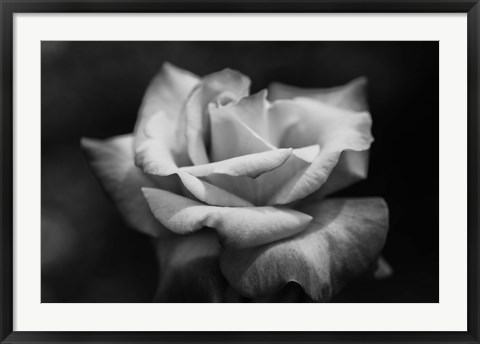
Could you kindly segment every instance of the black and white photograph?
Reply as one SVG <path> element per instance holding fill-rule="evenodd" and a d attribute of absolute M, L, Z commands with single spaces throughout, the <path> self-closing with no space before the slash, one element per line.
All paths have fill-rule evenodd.
<path fill-rule="evenodd" d="M 439 303 L 439 41 L 41 41 L 41 303 Z"/>

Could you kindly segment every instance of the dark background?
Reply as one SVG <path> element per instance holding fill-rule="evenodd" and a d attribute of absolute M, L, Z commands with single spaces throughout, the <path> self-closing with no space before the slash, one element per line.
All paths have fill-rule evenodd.
<path fill-rule="evenodd" d="M 360 280 L 351 284 L 334 298 L 334 302 L 438 302 L 438 153 L 438 42 L 42 42 L 41 64 L 42 128 L 42 302 L 151 302 L 158 278 L 155 256 L 148 237 L 127 228 L 89 169 L 80 149 L 79 141 L 82 136 L 100 138 L 132 132 L 143 93 L 164 60 L 203 76 L 229 66 L 252 78 L 252 93 L 264 88 L 273 80 L 304 87 L 336 87 L 362 75 L 369 77 L 368 94 L 375 141 L 371 149 L 369 179 L 343 191 L 340 195 L 379 196 L 386 198 L 390 212 L 390 229 L 383 255 L 394 268 L 394 275 L 388 279 L 376 282 Z"/>

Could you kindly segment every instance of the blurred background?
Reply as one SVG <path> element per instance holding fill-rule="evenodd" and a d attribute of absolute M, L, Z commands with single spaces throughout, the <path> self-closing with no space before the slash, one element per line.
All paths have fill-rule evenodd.
<path fill-rule="evenodd" d="M 359 76 L 368 76 L 368 96 L 375 140 L 371 149 L 369 179 L 341 192 L 341 196 L 380 196 L 386 199 L 390 212 L 390 230 L 383 254 L 394 270 L 394 276 L 381 281 L 358 280 L 352 283 L 334 298 L 332 302 L 438 302 L 438 180 L 439 176 L 438 97 L 438 42 L 65 42 L 43 41 L 41 58 L 42 126 L 42 226 L 41 230 L 42 302 L 151 302 L 158 281 L 157 262 L 149 238 L 126 227 L 117 211 L 92 174 L 81 152 L 79 141 L 81 137 L 102 138 L 132 132 L 143 94 L 150 81 L 165 60 L 202 76 L 229 67 L 241 71 L 252 79 L 252 93 L 266 88 L 271 81 L 278 81 L 301 87 L 328 87 L 341 85 Z"/>

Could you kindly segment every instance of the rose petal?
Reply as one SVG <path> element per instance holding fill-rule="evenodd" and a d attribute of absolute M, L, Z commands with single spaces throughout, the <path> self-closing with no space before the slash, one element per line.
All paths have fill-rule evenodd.
<path fill-rule="evenodd" d="M 260 137 L 258 133 L 241 121 L 236 114 L 236 105 L 231 104 L 219 107 L 210 106 L 209 110 L 211 127 L 211 145 L 210 152 L 211 160 L 215 162 L 249 154 L 258 153 L 276 149 L 276 147 L 267 142 L 264 138 Z"/>
<path fill-rule="evenodd" d="M 146 134 L 142 145 L 138 146 L 135 158 L 137 166 L 141 167 L 145 173 L 157 177 L 154 179 L 160 181 L 165 178 L 170 178 L 174 175 L 179 176 L 179 182 L 183 183 L 188 192 L 195 197 L 203 202 L 213 205 L 226 206 L 252 206 L 250 202 L 246 201 L 231 193 L 200 179 L 188 173 L 184 172 L 176 166 L 172 153 L 164 143 L 164 128 L 162 127 L 163 117 L 159 112 L 150 117 L 144 130 Z"/>
<path fill-rule="evenodd" d="M 343 109 L 355 111 L 364 111 L 368 110 L 368 104 L 366 95 L 367 81 L 367 77 L 359 77 L 342 86 L 330 88 L 301 88 L 278 83 L 273 83 L 268 87 L 269 95 L 269 99 L 273 101 L 281 99 L 292 99 L 298 97 L 309 97 L 320 101 L 327 104 L 339 107 Z"/>
<path fill-rule="evenodd" d="M 372 198 L 370 199 L 340 199 L 326 200 L 302 210 L 313 216 L 313 220 L 304 232 L 292 237 L 266 245 L 244 249 L 226 249 L 220 259 L 221 270 L 234 289 L 242 295 L 248 297 L 255 297 L 278 291 L 291 281 L 299 283 L 308 295 L 317 301 L 327 301 L 351 279 L 366 271 L 378 257 L 385 242 L 388 224 L 388 210 L 384 199 Z"/>
<path fill-rule="evenodd" d="M 317 143 L 313 145 L 295 149 L 292 150 L 293 155 L 308 163 L 312 163 L 318 155 L 320 152 L 320 147 Z"/>
<path fill-rule="evenodd" d="M 140 122 L 150 116 L 159 111 L 165 112 L 169 119 L 174 119 L 178 118 L 181 109 L 188 96 L 201 79 L 198 76 L 190 72 L 177 67 L 170 63 L 164 63 L 157 75 L 153 78 L 148 87 L 143 98 L 139 113 L 139 120 L 138 127 L 142 126 Z"/>
<path fill-rule="evenodd" d="M 273 100 L 282 99 L 290 99 L 300 97 L 309 97 L 320 101 L 324 103 L 336 106 L 343 109 L 355 111 L 364 111 L 368 109 L 366 93 L 367 79 L 363 77 L 354 80 L 343 86 L 324 89 L 305 89 L 284 85 L 278 83 L 272 84 L 269 88 L 269 98 Z M 366 178 L 368 167 L 368 150 L 360 151 L 346 150 L 342 152 L 338 163 L 331 173 L 327 181 L 318 192 L 317 197 L 322 197 L 347 187 L 358 181 Z M 295 137 L 299 131 L 295 122 L 283 126 L 285 131 L 290 126 L 294 128 L 297 127 L 297 131 L 291 135 L 295 141 Z M 303 143 L 294 142 L 298 147 Z M 313 131 L 311 137 L 317 135 Z M 310 126 L 305 124 L 305 129 Z M 313 137 L 309 142 L 313 142 Z M 291 116 L 288 120 L 292 121 Z M 283 130 L 279 128 L 278 131 Z"/>
<path fill-rule="evenodd" d="M 186 186 L 198 199 L 211 205 L 236 206 L 286 204 L 306 196 L 319 189 L 326 181 L 344 149 L 365 149 L 371 142 L 370 129 L 371 121 L 368 113 L 355 113 L 328 106 L 306 99 L 298 99 L 294 101 L 284 101 L 271 107 L 274 115 L 279 118 L 288 117 L 289 128 L 286 132 L 287 139 L 294 134 L 309 136 L 297 132 L 295 128 L 308 121 L 321 128 L 309 137 L 310 142 L 317 141 L 321 144 L 294 150 L 287 160 L 283 161 L 277 157 L 274 161 L 258 159 L 242 166 L 249 157 L 220 162 L 216 165 L 188 168 L 183 169 L 204 176 L 205 181 L 195 180 Z M 212 160 L 229 158 L 229 154 L 239 156 L 252 152 L 269 152 L 275 149 L 241 121 L 232 111 L 237 105 L 228 105 L 211 111 L 212 137 Z M 179 173 L 168 150 L 163 149 L 160 142 L 155 145 L 146 140 L 146 148 L 151 147 L 152 151 L 140 149 L 137 155 L 137 163 L 144 168 L 145 172 L 160 175 Z M 363 176 L 366 170 L 355 174 L 355 167 L 363 168 L 355 162 L 351 166 L 342 162 L 334 175 L 341 174 L 343 166 L 346 166 L 349 178 L 333 178 L 326 190 L 334 190 L 340 186 L 345 186 Z M 149 119 L 152 123 L 146 128 L 149 138 L 153 141 L 160 140 L 163 134 L 161 124 L 162 117 L 156 114 Z M 248 177 L 233 178 L 227 175 L 212 174 L 218 168 L 226 174 L 239 176 L 243 173 L 259 177 L 255 180 Z M 199 185 L 194 190 L 189 185 Z M 182 180 L 186 178 L 193 179 L 187 175 Z M 204 190 L 210 192 L 205 195 Z"/>
<path fill-rule="evenodd" d="M 260 245 L 291 236 L 302 231 L 311 220 L 310 216 L 292 209 L 268 207 L 250 207 L 236 208 L 207 206 L 195 201 L 160 189 L 144 188 L 143 192 L 154 215 L 163 225 L 175 233 L 185 235 L 199 230 L 205 227 L 216 228 L 220 241 L 224 246 L 240 248 Z"/>
<path fill-rule="evenodd" d="M 289 158 L 292 153 L 292 149 L 277 149 L 260 153 L 245 155 L 208 164 L 190 166 L 181 168 L 181 170 L 198 177 L 205 177 L 214 174 L 226 174 L 232 176 L 246 176 L 255 178 L 264 173 L 277 168 L 283 164 Z"/>
<path fill-rule="evenodd" d="M 186 188 L 194 197 L 203 202 L 213 206 L 234 207 L 248 207 L 253 205 L 250 202 L 223 189 L 202 180 L 186 172 L 178 171 L 177 174 L 180 178 L 181 181 Z"/>
<path fill-rule="evenodd" d="M 175 173 L 178 169 L 173 146 L 175 139 L 172 135 L 172 130 L 165 121 L 165 113 L 161 111 L 151 115 L 146 121 L 142 132 L 138 131 L 135 136 L 143 138 L 137 142 L 135 153 L 135 164 L 146 173 L 165 176 Z"/>
<path fill-rule="evenodd" d="M 283 126 L 278 124 L 279 119 L 290 123 L 287 116 L 277 116 L 274 112 L 270 111 L 271 104 L 267 101 L 267 90 L 262 90 L 256 94 L 245 97 L 240 100 L 236 103 L 232 103 L 218 109 L 211 109 L 216 113 L 211 113 L 212 119 L 216 119 L 215 115 L 223 115 L 222 122 L 230 121 L 234 123 L 229 126 L 238 127 L 235 131 L 229 130 L 228 135 L 224 134 L 221 139 L 217 140 L 220 145 L 228 147 L 223 149 L 229 152 L 231 148 L 237 148 L 239 144 L 244 154 L 248 154 L 252 148 L 244 146 L 251 140 L 250 136 L 254 135 L 253 140 L 259 140 L 267 148 L 260 147 L 264 149 L 279 147 L 281 135 L 284 130 L 282 130 Z M 229 142 L 233 136 L 236 139 L 234 143 Z M 231 153 L 226 153 L 221 156 L 229 156 L 234 155 Z M 221 122 L 216 129 L 222 129 Z M 252 147 L 257 150 L 260 148 Z"/>
<path fill-rule="evenodd" d="M 369 150 L 361 151 L 358 152 L 347 150 L 341 153 L 338 163 L 332 171 L 326 182 L 321 187 L 312 197 L 316 199 L 319 199 L 345 188 L 367 178 Z"/>
<path fill-rule="evenodd" d="M 269 205 L 289 203 L 296 200 L 295 189 L 297 182 L 302 179 L 319 155 L 321 151 L 319 144 L 296 149 L 294 149 L 291 158 L 287 160 L 287 162 L 278 168 L 259 177 L 256 181 L 257 185 L 263 190 L 263 197 L 261 201 Z"/>
<path fill-rule="evenodd" d="M 319 189 L 331 175 L 331 179 L 322 192 L 321 197 L 348 186 L 357 181 L 365 178 L 368 166 L 367 151 L 372 141 L 371 132 L 371 120 L 369 112 L 355 112 L 324 104 L 318 101 L 306 98 L 299 98 L 287 101 L 277 101 L 270 106 L 265 97 L 265 91 L 245 98 L 237 103 L 211 110 L 212 136 L 212 155 L 218 160 L 259 151 L 265 151 L 276 146 L 300 148 L 307 146 L 313 151 L 308 157 L 299 151 L 277 169 L 272 170 L 253 181 L 244 178 L 240 181 L 226 176 L 210 176 L 205 179 L 212 183 L 256 204 L 286 204 L 305 197 Z M 358 89 L 356 82 L 345 89 Z"/>
<path fill-rule="evenodd" d="M 170 233 L 153 216 L 141 191 L 141 187 L 154 187 L 158 185 L 144 175 L 133 163 L 133 139 L 131 135 L 125 135 L 116 137 L 104 141 L 82 138 L 81 144 L 87 159 L 94 172 L 107 192 L 113 199 L 121 214 L 130 226 L 144 233 L 154 236 L 161 236 Z M 173 185 L 169 185 L 166 179 L 162 187 L 173 190 Z"/>
<path fill-rule="evenodd" d="M 199 77 L 189 72 L 176 67 L 169 63 L 164 63 L 160 71 L 153 79 L 149 85 L 143 99 L 134 132 L 135 138 L 135 151 L 142 150 L 148 150 L 153 153 L 156 147 L 162 146 L 171 153 L 176 164 L 183 165 L 188 163 L 185 136 L 175 134 L 179 128 L 180 113 L 184 104 L 192 90 L 199 83 Z M 154 124 L 159 127 L 153 130 L 159 130 L 163 133 L 157 141 L 152 141 L 149 137 L 148 132 Z M 154 115 L 158 115 L 161 119 L 151 123 L 150 118 Z M 155 147 L 151 148 L 146 147 L 145 139 Z"/>
<path fill-rule="evenodd" d="M 265 152 L 264 155 L 277 149 L 258 134 L 257 129 L 262 127 L 263 122 L 267 128 L 269 126 L 267 114 L 261 111 L 266 111 L 264 94 L 260 93 L 256 95 L 244 98 L 237 103 L 233 103 L 220 107 L 211 107 L 210 114 L 212 133 L 211 157 L 213 161 L 222 161 L 237 156 L 245 156 L 247 162 L 248 154 Z M 292 151 L 288 159 L 274 168 L 270 168 L 271 164 L 266 159 L 264 163 L 267 168 L 257 165 L 256 170 L 260 169 L 262 173 L 255 173 L 256 180 L 249 178 L 253 175 L 239 174 L 235 175 L 240 178 L 232 178 L 233 173 L 215 174 L 205 175 L 205 180 L 257 205 L 273 204 L 269 201 L 277 191 L 283 187 L 285 182 L 297 174 L 305 171 L 319 151 L 318 144 Z M 243 120 L 253 125 L 258 124 L 258 128 L 252 129 Z M 258 123 L 254 124 L 256 118 L 262 119 Z"/>
<path fill-rule="evenodd" d="M 225 69 L 221 71 L 205 77 L 202 82 L 195 87 L 187 101 L 184 114 L 186 122 L 185 132 L 187 137 L 188 151 L 191 161 L 195 164 L 207 164 L 209 160 L 207 152 L 210 138 L 210 132 L 209 117 L 206 112 L 208 104 L 213 102 L 222 103 L 236 100 L 247 95 L 249 91 L 250 82 L 249 78 L 238 72 L 230 69 Z"/>
<path fill-rule="evenodd" d="M 293 149 L 285 162 L 274 169 L 265 172 L 254 179 L 246 175 L 242 176 L 234 176 L 231 174 L 211 174 L 203 178 L 211 183 L 256 205 L 274 205 L 275 197 L 285 186 L 289 180 L 297 180 L 302 176 L 311 164 L 312 161 L 318 153 L 320 149 L 318 145 L 314 145 L 300 149 Z"/>
<path fill-rule="evenodd" d="M 277 113 L 278 117 L 289 118 L 283 122 L 280 118 L 277 124 L 285 127 L 276 129 L 284 132 L 281 142 L 281 147 L 302 147 L 317 143 L 321 148 L 320 152 L 315 159 L 302 174 L 297 174 L 292 178 L 285 182 L 284 187 L 271 198 L 271 204 L 285 204 L 303 198 L 317 190 L 326 182 L 330 174 L 338 162 L 342 152 L 348 150 L 361 152 L 368 150 L 373 139 L 371 135 L 371 118 L 369 112 L 355 112 L 344 110 L 320 103 L 320 102 L 304 98 L 298 98 L 293 101 L 278 101 L 272 105 L 271 109 Z"/>
<path fill-rule="evenodd" d="M 267 100 L 267 90 L 263 90 L 255 94 L 242 98 L 236 103 L 229 104 L 227 108 L 229 115 L 238 118 L 240 121 L 253 130 L 261 137 L 268 142 L 275 146 L 275 142 L 270 141 L 270 135 L 271 135 L 268 124 L 269 120 L 269 115 L 268 111 L 270 104 Z"/>
<path fill-rule="evenodd" d="M 187 236 L 176 236 L 159 240 L 156 241 L 156 250 L 159 263 L 159 285 L 154 300 L 156 302 L 222 302 L 225 291 L 228 285 L 222 275 L 219 269 L 218 257 L 220 248 L 215 232 L 204 230 Z"/>
<path fill-rule="evenodd" d="M 371 135 L 371 115 L 367 112 L 354 112 L 350 110 L 346 110 L 319 102 L 308 98 L 297 98 L 293 100 L 282 100 L 274 102 L 269 110 L 272 112 L 271 118 L 276 118 L 270 122 L 276 132 L 282 133 L 279 145 L 279 147 L 286 147 L 299 148 L 315 144 L 319 144 L 323 150 L 342 150 L 349 149 L 358 151 L 368 149 L 371 142 L 373 141 Z"/>

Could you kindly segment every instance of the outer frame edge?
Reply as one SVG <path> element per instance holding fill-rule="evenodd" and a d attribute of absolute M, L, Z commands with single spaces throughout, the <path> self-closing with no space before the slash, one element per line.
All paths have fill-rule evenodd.
<path fill-rule="evenodd" d="M 479 276 L 479 217 L 478 212 L 480 188 L 480 177 L 478 169 L 479 139 L 480 128 L 478 99 L 480 78 L 478 63 L 480 42 L 479 33 L 480 6 L 478 1 L 428 1 L 351 1 L 338 0 L 334 1 L 233 1 L 226 4 L 219 1 L 157 1 L 135 2 L 131 0 L 114 3 L 110 1 L 98 1 L 68 2 L 61 0 L 21 2 L 0 1 L 0 18 L 2 18 L 2 36 L 0 44 L 1 72 L 0 99 L 2 104 L 0 161 L 3 163 L 0 172 L 0 191 L 2 205 L 0 211 L 1 228 L 0 233 L 0 275 L 2 279 L 0 283 L 0 343 L 33 343 L 42 341 L 70 343 L 77 342 L 95 343 L 134 342 L 152 343 L 157 342 L 198 342 L 231 341 L 250 343 L 255 341 L 265 343 L 277 340 L 299 342 L 325 340 L 340 343 L 353 342 L 356 338 L 365 341 L 401 341 L 413 343 L 479 343 L 479 300 L 478 296 Z M 147 8 L 160 12 L 187 12 L 194 11 L 199 13 L 212 12 L 304 12 L 308 11 L 325 12 L 468 12 L 468 61 L 469 165 L 469 268 L 468 295 L 469 299 L 468 332 L 414 332 L 404 333 L 392 332 L 388 333 L 368 332 L 338 334 L 329 332 L 322 333 L 308 332 L 303 333 L 281 332 L 276 336 L 271 333 L 263 332 L 230 333 L 214 332 L 186 333 L 182 334 L 166 332 L 31 332 L 13 331 L 13 258 L 12 254 L 13 222 L 13 141 L 12 83 L 13 79 L 13 14 L 18 12 L 49 13 L 70 12 L 144 12 Z M 279 6 L 272 8 L 274 4 Z"/>

